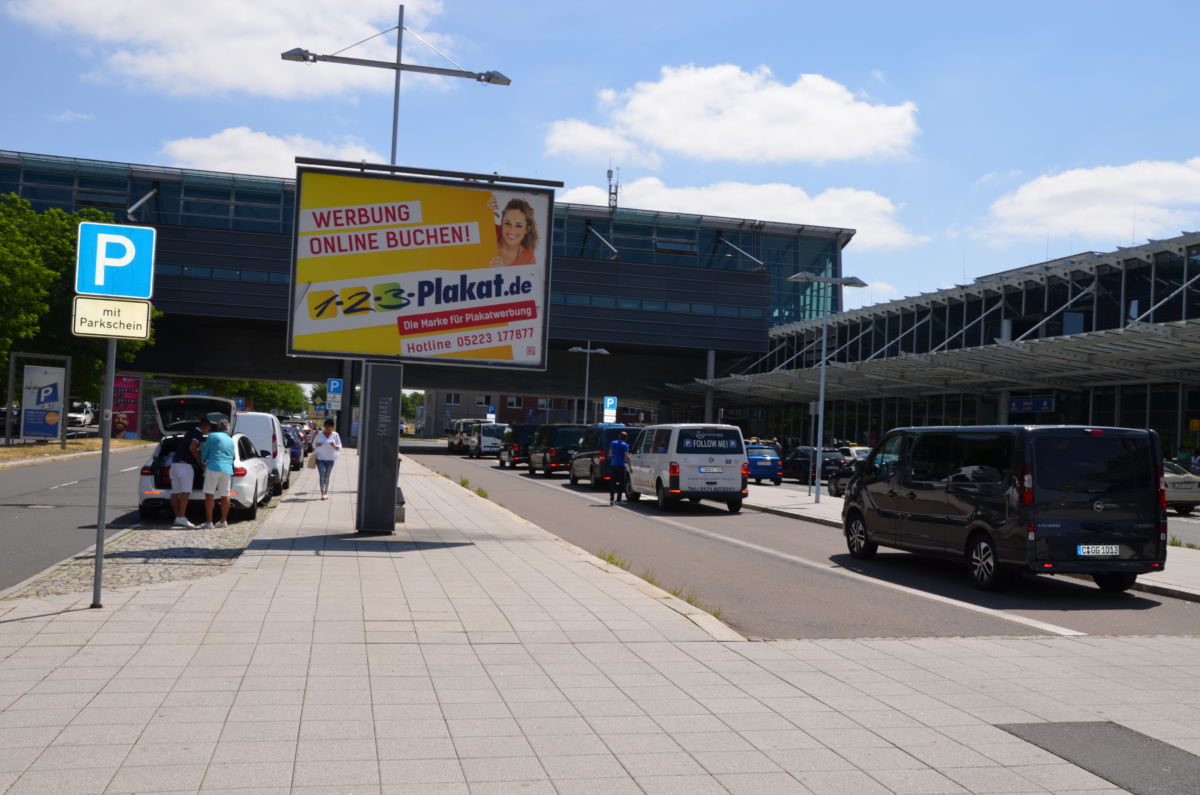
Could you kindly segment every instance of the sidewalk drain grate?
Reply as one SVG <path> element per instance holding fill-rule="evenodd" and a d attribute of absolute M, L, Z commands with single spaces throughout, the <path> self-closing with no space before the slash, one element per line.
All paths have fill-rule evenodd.
<path fill-rule="evenodd" d="M 997 727 L 1104 779 L 1134 795 L 1160 795 L 1200 791 L 1200 757 L 1174 746 L 1112 722 L 1081 722 L 1004 724 Z"/>

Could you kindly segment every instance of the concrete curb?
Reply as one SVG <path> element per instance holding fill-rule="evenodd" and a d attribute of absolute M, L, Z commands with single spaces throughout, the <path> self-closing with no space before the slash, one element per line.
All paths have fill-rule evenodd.
<path fill-rule="evenodd" d="M 1152 582 L 1148 582 L 1139 578 L 1131 590 L 1140 591 L 1195 602 L 1200 602 L 1200 591 L 1176 586 L 1163 585 Z M 841 529 L 842 523 L 821 517 L 799 515 L 794 512 L 772 507 L 743 503 L 744 508 L 760 512 Z M 1069 575 L 1084 580 L 1091 580 L 1090 576 L 1084 575 Z"/>
<path fill-rule="evenodd" d="M 14 461 L 0 462 L 0 470 L 24 466 L 32 466 L 92 456 L 100 456 L 103 451 L 97 450 L 44 456 L 39 458 L 19 459 Z M 133 451 L 154 446 L 157 442 L 147 442 L 139 445 L 124 446 L 118 449 L 110 449 L 110 455 L 117 452 Z"/>

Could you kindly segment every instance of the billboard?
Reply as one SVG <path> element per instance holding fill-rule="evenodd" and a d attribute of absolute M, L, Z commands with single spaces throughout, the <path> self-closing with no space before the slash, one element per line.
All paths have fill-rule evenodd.
<path fill-rule="evenodd" d="M 547 319 L 553 191 L 549 189 L 329 171 L 302 167 L 298 170 L 288 354 L 298 355 L 545 370 Z"/>
<path fill-rule="evenodd" d="M 138 439 L 142 379 L 141 375 L 115 375 L 113 385 L 113 398 L 111 428 L 111 438 Z"/>
<path fill-rule="evenodd" d="M 65 368 L 25 365 L 22 395 L 21 436 L 28 439 L 56 439 L 60 437 L 64 418 Z"/>

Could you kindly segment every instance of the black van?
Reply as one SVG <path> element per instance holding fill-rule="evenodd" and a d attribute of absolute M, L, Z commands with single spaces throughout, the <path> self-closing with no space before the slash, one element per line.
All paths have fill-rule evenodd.
<path fill-rule="evenodd" d="M 1006 574 L 1022 571 L 1044 574 L 1089 573 L 1103 591 L 1125 591 L 1134 584 L 1137 574 L 1163 570 L 1167 551 L 1166 503 L 1158 436 L 1152 430 L 1072 426 L 901 427 L 890 431 L 857 467 L 848 485 L 843 508 L 843 525 L 849 551 L 854 558 L 871 559 L 879 545 L 964 560 L 977 587 L 988 591 L 1002 586 Z"/>
<path fill-rule="evenodd" d="M 608 454 L 611 444 L 624 431 L 627 435 L 627 441 L 631 444 L 639 429 L 621 424 L 612 424 L 600 423 L 586 427 L 582 434 L 578 447 L 572 455 L 568 465 L 569 482 L 574 486 L 581 480 L 586 480 L 594 491 L 606 486 L 610 478 L 610 464 L 608 460 Z"/>
<path fill-rule="evenodd" d="M 571 456 L 577 448 L 586 426 L 579 424 L 543 424 L 538 427 L 530 442 L 528 452 L 528 466 L 531 474 L 540 471 L 543 476 L 549 477 L 556 471 L 566 468 L 570 461 Z"/>

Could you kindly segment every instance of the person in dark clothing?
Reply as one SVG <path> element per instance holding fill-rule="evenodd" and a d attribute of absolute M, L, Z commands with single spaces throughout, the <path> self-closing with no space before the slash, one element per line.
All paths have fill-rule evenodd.
<path fill-rule="evenodd" d="M 620 501 L 625 494 L 627 481 L 627 466 L 629 447 L 627 440 L 627 435 L 626 431 L 620 431 L 618 438 L 611 442 L 609 450 L 609 461 L 610 473 L 609 486 L 610 506 L 616 501 Z"/>

